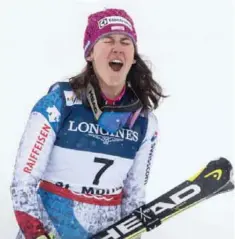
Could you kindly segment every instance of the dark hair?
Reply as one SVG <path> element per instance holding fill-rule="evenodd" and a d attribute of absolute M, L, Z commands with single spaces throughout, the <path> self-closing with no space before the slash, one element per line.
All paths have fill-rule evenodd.
<path fill-rule="evenodd" d="M 136 53 L 135 56 L 136 63 L 132 65 L 132 66 L 127 76 L 127 82 L 129 82 L 132 88 L 142 103 L 144 109 L 151 109 L 149 110 L 155 109 L 159 106 L 159 102 L 161 98 L 167 97 L 162 93 L 162 87 L 153 79 L 152 72 L 145 62 L 140 56 L 140 55 Z M 83 90 L 85 89 L 89 82 L 90 82 L 94 85 L 96 89 L 100 90 L 96 76 L 91 62 L 87 62 L 87 64 L 83 71 L 79 74 L 70 78 L 69 81 L 73 90 L 76 94 L 79 99 L 81 99 Z"/>

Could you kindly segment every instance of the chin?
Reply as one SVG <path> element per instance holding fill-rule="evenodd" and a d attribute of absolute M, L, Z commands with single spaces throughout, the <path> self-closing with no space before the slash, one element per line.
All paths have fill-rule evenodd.
<path fill-rule="evenodd" d="M 109 87 L 117 87 L 124 86 L 126 81 L 126 76 L 125 76 L 119 72 L 115 73 L 117 72 L 112 72 L 112 73 L 105 76 L 100 79 L 102 83 Z"/>
<path fill-rule="evenodd" d="M 126 80 L 120 80 L 120 77 L 116 78 L 115 76 L 114 78 L 109 80 L 109 81 L 106 82 L 107 85 L 111 87 L 120 86 L 124 85 Z"/>
<path fill-rule="evenodd" d="M 119 81 L 114 81 L 110 82 L 105 82 L 105 84 L 109 87 L 118 87 L 124 85 L 124 83 Z"/>

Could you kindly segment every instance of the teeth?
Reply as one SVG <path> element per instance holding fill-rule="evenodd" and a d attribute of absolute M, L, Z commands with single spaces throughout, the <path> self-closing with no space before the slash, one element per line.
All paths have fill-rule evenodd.
<path fill-rule="evenodd" d="M 123 64 L 122 61 L 121 61 L 117 59 L 111 61 L 112 63 L 116 63 Z"/>

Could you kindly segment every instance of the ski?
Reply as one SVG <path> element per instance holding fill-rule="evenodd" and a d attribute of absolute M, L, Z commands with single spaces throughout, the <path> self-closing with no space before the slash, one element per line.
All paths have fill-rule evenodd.
<path fill-rule="evenodd" d="M 234 189 L 234 184 L 232 180 L 233 172 L 232 164 L 225 158 L 221 157 L 219 159 L 211 161 L 203 168 L 190 178 L 164 194 L 148 203 L 136 209 L 129 215 L 123 218 L 106 229 L 91 237 L 91 239 L 128 239 L 135 238 L 141 234 L 149 231 L 159 226 L 168 219 L 189 208 L 205 200 L 222 193 L 228 192 Z"/>

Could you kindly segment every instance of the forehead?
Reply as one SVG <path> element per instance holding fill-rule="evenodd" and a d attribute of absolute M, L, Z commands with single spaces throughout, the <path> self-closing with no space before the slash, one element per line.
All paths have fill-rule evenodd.
<path fill-rule="evenodd" d="M 129 35 L 121 33 L 111 33 L 107 34 L 101 37 L 101 39 L 110 38 L 108 39 L 119 40 L 128 40 L 132 41 L 131 37 Z"/>

